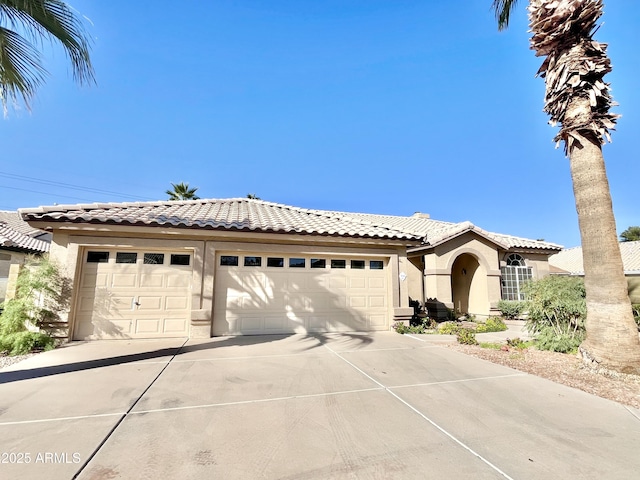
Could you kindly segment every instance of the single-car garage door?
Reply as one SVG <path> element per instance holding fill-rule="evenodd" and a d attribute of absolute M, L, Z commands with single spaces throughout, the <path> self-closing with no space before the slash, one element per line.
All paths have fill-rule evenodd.
<path fill-rule="evenodd" d="M 188 336 L 190 312 L 192 267 L 192 255 L 182 252 L 167 252 L 152 250 L 137 250 L 101 249 L 97 248 L 84 251 L 79 294 L 77 296 L 74 339 L 101 339 L 179 337 Z"/>
<path fill-rule="evenodd" d="M 285 254 L 219 253 L 216 260 L 213 331 L 214 335 L 288 333 L 385 330 L 389 329 L 390 307 L 390 293 L 388 273 L 388 258 L 371 258 L 340 256 L 290 255 Z"/>

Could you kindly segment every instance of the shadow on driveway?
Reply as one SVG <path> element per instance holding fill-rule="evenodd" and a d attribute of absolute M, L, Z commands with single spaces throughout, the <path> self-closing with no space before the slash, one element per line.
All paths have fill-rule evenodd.
<path fill-rule="evenodd" d="M 0 384 L 86 370 L 149 360 L 170 356 L 177 356 L 192 352 L 230 346 L 255 345 L 279 341 L 298 334 L 288 334 L 286 335 L 250 335 L 230 337 L 219 340 L 214 338 L 210 341 L 177 347 L 163 348 L 145 352 L 97 359 L 44 367 L 4 372 L 0 372 Z M 319 333 L 314 333 L 301 336 L 301 341 L 312 339 L 317 340 L 303 349 L 310 350 L 327 344 L 331 334 Z M 360 345 L 366 345 L 374 341 L 366 334 L 347 333 L 340 332 L 339 336 L 345 336 L 352 340 L 357 340 Z"/>

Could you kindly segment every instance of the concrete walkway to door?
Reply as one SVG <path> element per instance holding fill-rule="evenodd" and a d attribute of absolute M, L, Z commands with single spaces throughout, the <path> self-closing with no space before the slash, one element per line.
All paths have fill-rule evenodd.
<path fill-rule="evenodd" d="M 421 339 L 385 332 L 213 338 L 205 341 L 168 340 L 79 342 L 36 356 L 0 371 L 0 478 L 165 479 L 223 478 L 228 479 L 422 479 L 426 478 L 475 479 L 632 479 L 640 472 L 640 411 L 580 391 L 471 357 Z"/>

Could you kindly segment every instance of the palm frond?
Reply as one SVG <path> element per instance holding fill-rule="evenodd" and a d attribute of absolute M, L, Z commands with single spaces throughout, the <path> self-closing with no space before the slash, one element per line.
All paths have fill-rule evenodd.
<path fill-rule="evenodd" d="M 554 140 L 558 143 L 564 141 L 567 154 L 571 149 L 576 139 L 571 132 L 577 132 L 586 137 L 594 138 L 602 144 L 610 138 L 610 133 L 614 128 L 619 115 L 610 113 L 611 106 L 615 105 L 610 94 L 610 86 L 602 79 L 612 69 L 610 60 L 606 53 L 607 45 L 594 40 L 593 36 L 596 30 L 596 23 L 603 12 L 603 0 L 530 0 L 529 15 L 530 27 L 533 34 L 530 44 L 536 55 L 546 57 L 537 74 L 544 78 L 546 87 L 544 111 L 550 115 L 551 125 L 561 124 L 561 128 Z M 578 99 L 584 99 L 589 108 L 577 114 L 571 106 Z"/>
<path fill-rule="evenodd" d="M 7 101 L 22 98 L 27 107 L 46 74 L 36 47 L 47 41 L 61 44 L 71 63 L 74 80 L 80 84 L 95 84 L 95 76 L 89 53 L 91 42 L 80 19 L 66 3 L 60 0 L 0 0 L 0 24 L 3 29 L 3 55 L 0 59 L 0 89 L 3 105 L 6 111 Z M 24 55 L 22 59 L 17 58 Z"/>
<path fill-rule="evenodd" d="M 39 52 L 28 42 L 16 32 L 0 27 L 0 97 L 6 114 L 7 104 L 17 104 L 20 98 L 28 108 L 30 102 L 39 86 L 43 83 L 46 73 L 42 65 Z"/>
<path fill-rule="evenodd" d="M 514 10 L 518 0 L 494 0 L 492 5 L 492 9 L 496 16 L 498 22 L 498 26 L 499 30 L 503 30 L 508 27 L 511 13 Z"/>

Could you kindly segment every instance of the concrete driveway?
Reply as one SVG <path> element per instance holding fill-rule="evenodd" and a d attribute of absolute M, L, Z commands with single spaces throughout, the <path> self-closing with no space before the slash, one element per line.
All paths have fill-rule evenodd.
<path fill-rule="evenodd" d="M 40 479 L 191 478 L 380 479 L 399 478 L 628 479 L 637 478 L 640 467 L 640 411 L 532 376 L 452 351 L 426 336 L 418 338 L 388 332 L 373 334 L 327 334 L 217 338 L 208 340 L 114 341 L 75 343 L 51 352 L 43 353 L 0 372 L 0 478 Z"/>

